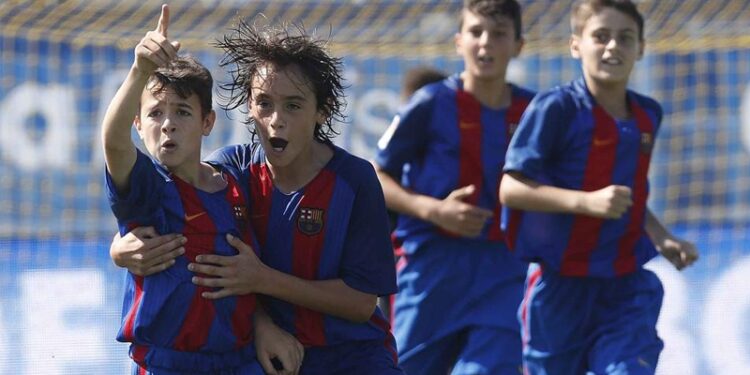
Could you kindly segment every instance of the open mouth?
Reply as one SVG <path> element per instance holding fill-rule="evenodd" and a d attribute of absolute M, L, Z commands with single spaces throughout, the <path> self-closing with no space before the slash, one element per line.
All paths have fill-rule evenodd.
<path fill-rule="evenodd" d="M 477 61 L 478 59 L 478 62 L 486 64 L 491 63 L 495 60 L 491 57 L 486 55 L 481 55 L 483 56 L 478 56 Z"/>
<path fill-rule="evenodd" d="M 161 144 L 161 148 L 169 151 L 174 149 L 178 146 L 172 141 L 166 141 Z"/>
<path fill-rule="evenodd" d="M 286 147 L 288 145 L 288 141 L 284 139 L 276 137 L 270 137 L 269 142 L 274 151 L 279 152 L 283 151 Z"/>

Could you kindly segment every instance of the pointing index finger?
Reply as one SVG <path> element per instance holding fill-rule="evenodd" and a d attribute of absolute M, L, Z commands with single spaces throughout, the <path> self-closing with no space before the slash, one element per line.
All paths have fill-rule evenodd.
<path fill-rule="evenodd" d="M 169 24 L 169 8 L 167 4 L 163 4 L 161 8 L 161 12 L 160 17 L 158 21 L 157 27 L 155 31 L 161 34 L 166 38 L 167 36 L 167 31 Z"/>

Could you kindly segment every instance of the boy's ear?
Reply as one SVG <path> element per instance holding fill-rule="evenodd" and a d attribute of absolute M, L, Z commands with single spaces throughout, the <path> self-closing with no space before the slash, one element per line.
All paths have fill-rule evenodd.
<path fill-rule="evenodd" d="M 458 32 L 454 34 L 454 43 L 456 51 L 456 53 L 460 56 L 462 56 L 463 55 L 461 47 L 461 36 L 460 32 Z"/>
<path fill-rule="evenodd" d="M 579 47 L 580 39 L 577 35 L 573 34 L 572 34 L 569 40 L 569 45 L 571 56 L 576 59 L 580 59 L 580 54 Z"/>
<path fill-rule="evenodd" d="M 140 116 L 138 115 L 136 115 L 134 119 L 133 124 L 138 132 L 140 133 L 141 129 L 141 123 Z"/>
<path fill-rule="evenodd" d="M 143 140 L 144 138 L 142 130 L 142 123 L 139 115 L 136 115 L 133 122 L 133 126 L 134 126 L 140 139 Z"/>
<path fill-rule="evenodd" d="M 211 110 L 204 118 L 203 120 L 202 133 L 204 136 L 208 136 L 211 132 L 214 126 L 216 118 L 216 114 L 214 110 Z"/>

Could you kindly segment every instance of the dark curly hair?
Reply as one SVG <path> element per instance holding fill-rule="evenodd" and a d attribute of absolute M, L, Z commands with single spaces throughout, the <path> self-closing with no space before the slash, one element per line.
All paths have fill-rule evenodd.
<path fill-rule="evenodd" d="M 203 118 L 212 111 L 212 101 L 213 79 L 211 74 L 208 69 L 192 56 L 180 56 L 172 60 L 168 65 L 159 68 L 153 73 L 149 79 L 149 89 L 154 93 L 162 93 L 171 88 L 179 96 L 184 99 L 188 98 L 192 93 L 196 94 L 202 107 L 201 111 Z"/>
<path fill-rule="evenodd" d="M 231 81 L 220 85 L 225 92 L 219 95 L 224 101 L 222 107 L 229 111 L 238 108 L 246 108 L 251 97 L 252 81 L 261 68 L 271 64 L 279 69 L 294 65 L 298 67 L 314 93 L 318 110 L 327 116 L 323 124 L 317 123 L 314 134 L 316 140 L 326 143 L 338 133 L 332 126 L 333 121 L 345 121 L 344 112 L 345 107 L 342 60 L 329 55 L 324 48 L 325 41 L 313 39 L 300 25 L 264 26 L 251 25 L 240 19 L 237 25 L 233 29 L 214 45 L 224 50 L 224 55 L 219 63 L 221 67 L 230 66 Z M 249 115 L 245 122 L 255 137 L 254 119 Z"/>

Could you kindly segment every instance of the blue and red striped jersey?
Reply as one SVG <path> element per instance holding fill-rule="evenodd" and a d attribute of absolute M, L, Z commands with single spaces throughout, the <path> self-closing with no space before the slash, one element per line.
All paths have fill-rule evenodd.
<path fill-rule="evenodd" d="M 299 190 L 286 195 L 274 187 L 263 149 L 257 144 L 225 147 L 212 154 L 208 159 L 250 170 L 250 177 L 251 213 L 252 223 L 261 247 L 261 258 L 266 265 L 283 272 L 308 280 L 342 279 L 347 285 L 362 292 L 379 295 L 396 293 L 395 271 L 389 236 L 388 220 L 382 190 L 371 164 L 333 145 L 334 156 L 312 181 Z M 275 298 L 269 298 L 267 306 L 269 313 L 277 324 L 293 334 L 306 346 L 320 346 L 340 344 L 357 340 L 390 340 L 389 325 L 378 308 L 368 323 L 358 324 L 291 304 Z"/>
<path fill-rule="evenodd" d="M 596 103 L 582 78 L 538 95 L 529 106 L 510 145 L 504 171 L 517 172 L 540 183 L 572 190 L 594 191 L 613 184 L 627 186 L 632 189 L 633 206 L 620 219 L 609 220 L 580 215 L 510 210 L 514 213 L 503 215 L 503 222 L 510 246 L 523 260 L 540 262 L 565 276 L 613 277 L 630 273 L 656 255 L 655 247 L 645 233 L 644 224 L 649 187 L 647 177 L 654 140 L 662 119 L 662 110 L 657 101 L 628 90 L 627 98 L 632 116 L 626 120 L 615 120 Z"/>
<path fill-rule="evenodd" d="M 535 93 L 510 84 L 512 98 L 509 107 L 500 109 L 488 108 L 463 89 L 461 80 L 457 74 L 442 81 L 428 85 L 417 91 L 409 102 L 399 112 L 391 125 L 379 142 L 375 163 L 384 171 L 401 182 L 402 186 L 418 193 L 442 199 L 448 196 L 453 190 L 472 184 L 478 189 L 466 202 L 495 212 L 494 220 L 488 223 L 478 239 L 500 242 L 504 239 L 499 227 L 500 205 L 497 192 L 508 144 L 524 110 Z M 399 215 L 394 233 L 397 241 L 408 239 L 410 243 L 419 244 L 438 237 L 451 235 L 422 220 L 406 215 Z M 408 248 L 403 250 L 407 253 L 414 251 Z"/>
<path fill-rule="evenodd" d="M 170 173 L 156 161 L 139 151 L 131 174 L 128 192 L 119 194 L 107 172 L 106 183 L 109 201 L 123 235 L 136 226 L 154 226 L 158 233 L 182 233 L 187 239 L 185 254 L 177 258 L 173 266 L 160 273 L 145 277 L 137 276 L 128 272 L 122 314 L 122 324 L 116 339 L 123 342 L 131 342 L 139 349 L 132 352 L 136 361 L 144 361 L 137 353 L 146 355 L 149 347 L 160 347 L 182 352 L 219 353 L 235 352 L 251 344 L 253 331 L 252 318 L 256 304 L 254 295 L 209 300 L 201 297 L 201 293 L 210 289 L 194 285 L 190 279 L 195 275 L 186 268 L 200 254 L 234 255 L 237 251 L 229 245 L 225 237 L 228 232 L 254 245 L 254 240 L 247 211 L 248 203 L 245 176 L 230 167 L 217 167 L 227 181 L 227 187 L 218 192 L 206 192 L 196 188 Z"/>

